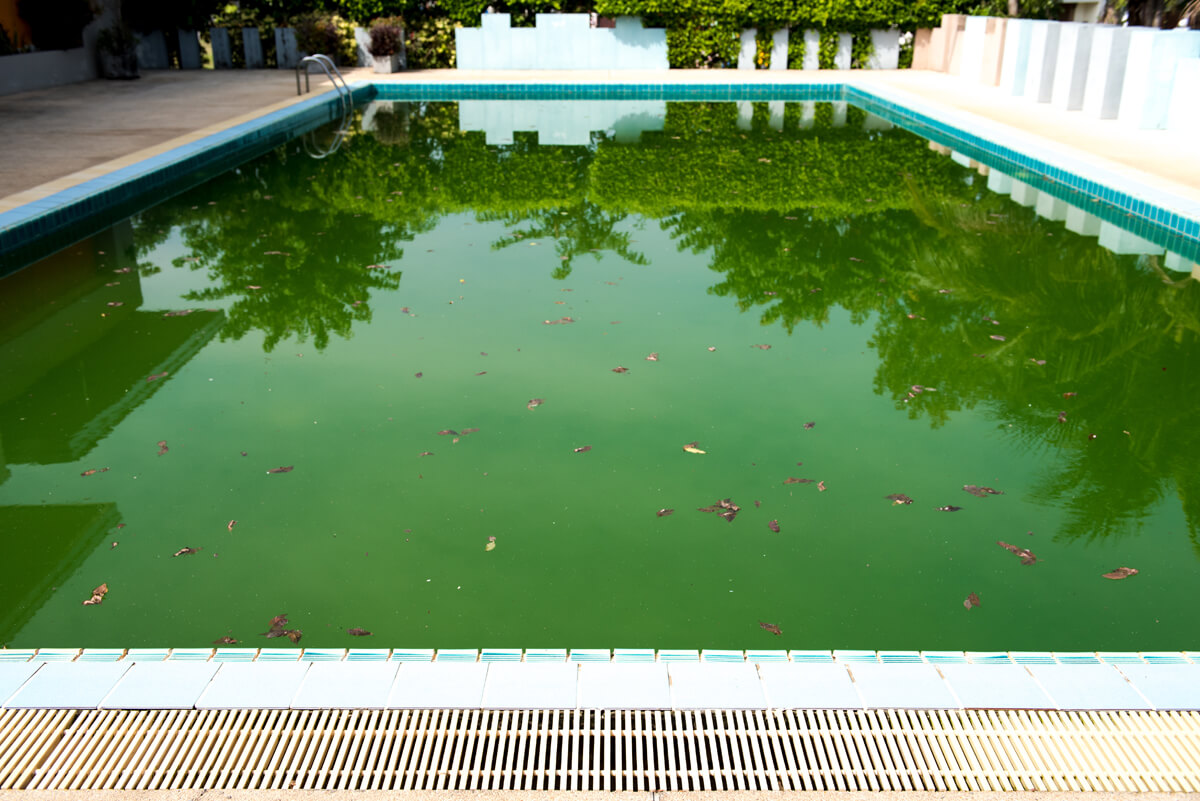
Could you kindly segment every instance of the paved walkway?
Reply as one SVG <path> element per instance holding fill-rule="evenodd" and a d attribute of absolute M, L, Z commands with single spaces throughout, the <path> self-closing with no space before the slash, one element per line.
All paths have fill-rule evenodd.
<path fill-rule="evenodd" d="M 175 146 L 297 101 L 292 71 L 199 71 L 150 71 L 134 82 L 96 81 L 0 97 L 0 141 L 4 142 L 4 158 L 0 160 L 0 212 Z M 346 71 L 347 80 L 482 82 L 532 81 L 555 83 L 581 82 L 722 83 L 751 81 L 801 83 L 849 78 L 868 86 L 877 83 L 953 110 L 975 114 L 1068 147 L 1174 193 L 1200 200 L 1200 157 L 1190 139 L 1179 132 L 1131 130 L 1114 121 L 1092 121 L 1078 112 L 1063 112 L 1001 95 L 1000 91 L 967 86 L 955 76 L 921 71 L 872 72 L 681 70 L 662 72 L 611 71 L 533 72 L 430 70 L 379 76 L 364 68 Z M 325 78 L 313 76 L 313 92 L 329 91 Z"/>

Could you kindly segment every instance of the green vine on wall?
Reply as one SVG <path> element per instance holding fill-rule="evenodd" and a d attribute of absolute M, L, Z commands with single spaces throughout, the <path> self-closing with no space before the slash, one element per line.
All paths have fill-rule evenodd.
<path fill-rule="evenodd" d="M 755 64 L 757 69 L 768 69 L 771 65 L 771 55 L 774 31 L 768 28 L 763 28 L 759 27 L 756 32 L 756 55 Z"/>
<path fill-rule="evenodd" d="M 827 29 L 821 31 L 820 35 L 818 53 L 818 65 L 819 69 L 836 69 L 835 63 L 838 46 L 839 34 L 838 30 L 831 30 Z"/>

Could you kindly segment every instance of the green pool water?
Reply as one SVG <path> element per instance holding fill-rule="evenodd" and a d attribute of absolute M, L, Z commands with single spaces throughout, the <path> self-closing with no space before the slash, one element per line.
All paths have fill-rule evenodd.
<path fill-rule="evenodd" d="M 578 647 L 1154 650 L 1198 648 L 1194 599 L 1200 583 L 1199 287 L 1152 256 L 1118 256 L 986 188 L 986 180 L 902 129 L 864 130 L 863 112 L 789 103 L 778 131 L 764 103 L 740 127 L 735 105 L 668 103 L 662 127 L 633 137 L 594 133 L 590 146 L 539 146 L 537 133 L 517 133 L 512 145 L 487 145 L 482 131 L 461 131 L 456 103 L 395 104 L 321 160 L 295 141 L 0 281 L 0 642 L 10 646 L 203 646 L 227 636 L 246 646 L 291 645 L 262 635 L 281 612 L 309 647 Z M 732 521 L 699 510 L 725 498 L 741 508 Z M 1122 581 L 1102 577 L 1122 565 L 1140 572 Z M 101 605 L 82 605 L 102 582 L 109 587 Z M 1028 566 L 997 541 L 1034 552 Z M 1001 491 L 975 498 L 964 484 Z"/>

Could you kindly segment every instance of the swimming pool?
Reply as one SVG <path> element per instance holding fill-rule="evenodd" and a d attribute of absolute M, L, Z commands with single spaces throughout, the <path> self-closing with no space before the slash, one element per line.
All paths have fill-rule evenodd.
<path fill-rule="evenodd" d="M 1188 221 L 1133 219 L 1113 188 L 1094 201 L 1060 174 L 1014 163 L 1007 176 L 977 142 L 953 139 L 954 158 L 929 148 L 929 124 L 877 101 L 854 107 L 825 87 L 803 98 L 667 101 L 647 95 L 625 110 L 601 102 L 574 117 L 538 97 L 498 100 L 433 95 L 370 107 L 341 143 L 329 127 L 275 148 L 4 280 L 3 425 L 6 593 L 22 599 L 0 626 L 0 640 L 13 645 L 204 645 L 225 637 L 258 646 L 280 612 L 308 647 L 360 643 L 452 648 L 493 644 L 1140 650 L 1188 648 L 1196 632 L 1185 602 L 1197 580 L 1194 468 L 1185 400 L 1195 394 L 1196 283 L 1155 253 L 1114 253 L 1085 234 L 1116 225 L 1116 250 L 1170 251 L 1177 266 L 1196 257 Z M 1118 582 L 1101 577 L 1121 565 L 1141 572 Z M 1089 227 L 1068 231 L 1068 200 Z M 110 587 L 101 605 L 82 606 L 100 583 Z"/>

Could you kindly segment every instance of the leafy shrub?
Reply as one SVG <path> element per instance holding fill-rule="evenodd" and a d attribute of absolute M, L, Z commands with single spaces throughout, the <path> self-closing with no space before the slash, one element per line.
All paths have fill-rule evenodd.
<path fill-rule="evenodd" d="M 353 27 L 339 17 L 317 13 L 309 13 L 299 17 L 294 23 L 298 49 L 309 54 L 324 54 L 330 56 L 336 63 L 343 64 L 352 63 L 354 59 L 353 48 Z"/>
<path fill-rule="evenodd" d="M 17 0 L 18 15 L 30 26 L 33 45 L 40 50 L 57 50 L 68 49 L 82 46 L 82 30 L 94 18 L 88 0 Z"/>
<path fill-rule="evenodd" d="M 424 69 L 447 68 L 455 66 L 455 36 L 454 31 L 459 25 L 447 18 L 425 18 L 407 27 L 406 40 L 407 63 L 410 69 Z"/>
<path fill-rule="evenodd" d="M 372 55 L 377 57 L 390 56 L 399 52 L 402 46 L 404 33 L 402 27 L 385 20 L 379 20 L 374 23 L 369 30 L 370 40 L 370 50 Z"/>

